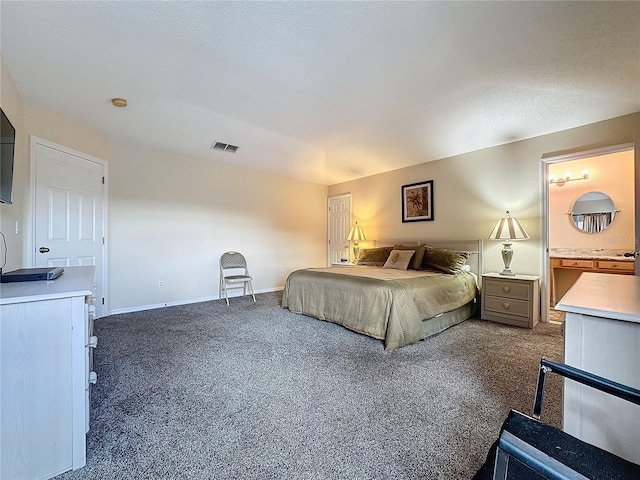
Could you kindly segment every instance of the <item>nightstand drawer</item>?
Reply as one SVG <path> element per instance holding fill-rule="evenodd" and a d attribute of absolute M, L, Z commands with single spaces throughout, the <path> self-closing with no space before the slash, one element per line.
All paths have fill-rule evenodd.
<path fill-rule="evenodd" d="M 485 303 L 484 307 L 487 312 L 491 312 L 500 313 L 512 316 L 520 316 L 526 318 L 528 318 L 530 314 L 530 305 L 528 301 L 516 300 L 489 296 L 485 296 Z"/>
<path fill-rule="evenodd" d="M 486 295 L 504 297 L 512 299 L 519 299 L 527 301 L 529 300 L 530 290 L 529 283 L 518 282 L 514 281 L 502 280 L 497 281 L 492 279 L 485 279 L 483 288 L 486 290 Z"/>

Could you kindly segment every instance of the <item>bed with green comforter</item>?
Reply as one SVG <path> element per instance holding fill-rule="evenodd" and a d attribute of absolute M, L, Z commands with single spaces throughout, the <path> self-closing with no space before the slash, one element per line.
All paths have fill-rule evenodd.
<path fill-rule="evenodd" d="M 282 306 L 292 312 L 306 315 L 338 324 L 352 330 L 384 341 L 385 349 L 389 351 L 415 343 L 428 336 L 437 333 L 470 317 L 475 313 L 475 303 L 478 293 L 476 276 L 464 270 L 451 274 L 428 270 L 423 271 L 386 269 L 367 266 L 354 266 L 338 268 L 313 268 L 295 271 L 290 274 L 285 284 Z"/>

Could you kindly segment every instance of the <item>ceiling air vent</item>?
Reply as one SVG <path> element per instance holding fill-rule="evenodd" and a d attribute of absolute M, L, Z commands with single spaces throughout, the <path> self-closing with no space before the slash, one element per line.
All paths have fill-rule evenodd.
<path fill-rule="evenodd" d="M 226 151 L 233 153 L 235 153 L 239 147 L 234 145 L 224 143 L 220 142 L 214 142 L 216 143 L 212 144 L 211 149 L 214 149 Z"/>

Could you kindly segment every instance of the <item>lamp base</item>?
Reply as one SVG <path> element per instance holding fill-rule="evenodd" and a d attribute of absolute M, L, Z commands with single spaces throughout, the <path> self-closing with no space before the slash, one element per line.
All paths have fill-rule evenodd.
<path fill-rule="evenodd" d="M 510 265 L 513 255 L 513 251 L 511 247 L 511 242 L 503 242 L 504 249 L 501 251 L 504 264 L 504 270 L 499 274 L 506 276 L 515 276 L 515 273 L 511 272 Z"/>

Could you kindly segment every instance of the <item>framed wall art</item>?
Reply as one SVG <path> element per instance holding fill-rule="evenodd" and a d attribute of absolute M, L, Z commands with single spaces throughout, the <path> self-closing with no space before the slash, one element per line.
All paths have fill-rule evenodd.
<path fill-rule="evenodd" d="M 426 221 L 430 221 L 434 220 L 433 202 L 433 180 L 430 180 L 402 186 L 402 222 Z"/>

